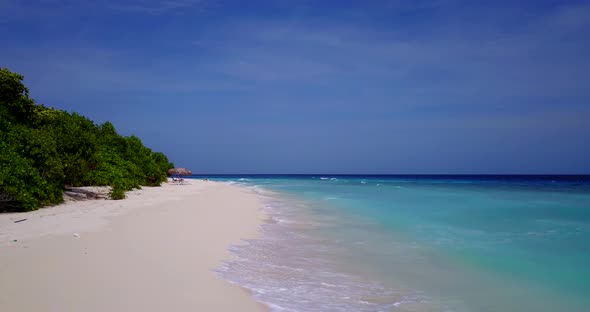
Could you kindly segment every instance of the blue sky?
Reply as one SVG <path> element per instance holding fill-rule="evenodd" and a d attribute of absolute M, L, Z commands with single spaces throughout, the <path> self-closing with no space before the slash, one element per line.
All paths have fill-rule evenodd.
<path fill-rule="evenodd" d="M 124 135 L 136 134 L 151 148 L 166 153 L 176 165 L 189 167 L 196 173 L 590 173 L 590 3 L 586 1 L 470 1 L 452 0 L 404 1 L 302 1 L 124 0 L 118 1 L 0 0 L 0 65 L 23 74 L 34 98 L 42 104 L 84 114 L 99 123 L 110 119 Z"/>

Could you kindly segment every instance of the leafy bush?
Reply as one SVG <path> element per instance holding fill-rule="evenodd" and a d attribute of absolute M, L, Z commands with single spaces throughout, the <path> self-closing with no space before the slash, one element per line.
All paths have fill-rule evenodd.
<path fill-rule="evenodd" d="M 20 211 L 33 210 L 42 206 L 62 202 L 64 185 L 83 186 L 93 185 L 112 186 L 111 199 L 125 199 L 125 191 L 144 186 L 159 186 L 166 178 L 166 171 L 173 166 L 164 154 L 155 152 L 144 146 L 140 139 L 134 136 L 128 137 L 120 136 L 109 121 L 99 126 L 87 118 L 75 113 L 70 113 L 36 104 L 28 95 L 28 90 L 22 83 L 23 76 L 5 69 L 0 69 L 0 210 Z"/>
<path fill-rule="evenodd" d="M 21 156 L 10 146 L 6 142 L 0 141 L 0 192 L 4 200 L 0 202 L 0 211 L 24 211 L 35 210 L 41 205 L 55 204 L 63 201 L 63 197 L 62 188 L 59 188 L 49 183 L 40 176 L 32 161 Z"/>
<path fill-rule="evenodd" d="M 111 190 L 110 194 L 109 195 L 111 199 L 116 200 L 124 199 L 126 197 L 125 194 L 125 190 L 119 186 L 117 185 L 115 185 Z"/>

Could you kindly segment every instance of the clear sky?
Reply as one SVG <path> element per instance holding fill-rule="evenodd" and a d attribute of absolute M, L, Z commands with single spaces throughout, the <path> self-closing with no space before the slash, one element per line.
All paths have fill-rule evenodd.
<path fill-rule="evenodd" d="M 586 1 L 472 1 L 451 0 L 329 1 L 279 0 L 275 1 L 121 0 L 0 0 L 0 66 L 22 73 L 34 99 L 49 106 L 81 113 L 98 122 L 112 121 L 121 134 L 139 136 L 147 146 L 167 154 L 176 165 L 188 167 L 196 173 L 590 173 L 590 3 Z"/>

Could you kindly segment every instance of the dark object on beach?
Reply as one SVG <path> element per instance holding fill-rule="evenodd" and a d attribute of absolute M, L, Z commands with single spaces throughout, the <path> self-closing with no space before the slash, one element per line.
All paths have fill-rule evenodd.
<path fill-rule="evenodd" d="M 185 168 L 172 168 L 174 169 L 169 169 L 167 172 L 168 176 L 178 175 L 181 176 L 188 176 L 192 175 L 192 172 L 189 170 Z"/>
<path fill-rule="evenodd" d="M 185 180 L 178 175 L 173 175 L 172 178 L 172 182 L 174 183 L 181 184 L 185 184 L 184 181 Z"/>
<path fill-rule="evenodd" d="M 17 223 L 22 222 L 27 220 L 27 218 L 23 219 L 22 219 L 14 221 L 14 223 Z"/>

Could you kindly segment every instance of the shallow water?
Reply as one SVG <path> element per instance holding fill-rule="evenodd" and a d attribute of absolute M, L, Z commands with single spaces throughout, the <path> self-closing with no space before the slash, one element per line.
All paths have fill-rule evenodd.
<path fill-rule="evenodd" d="M 590 300 L 590 179 L 586 177 L 437 177 L 353 176 L 258 176 L 254 177 L 224 177 L 220 179 L 256 189 L 264 200 L 271 220 L 263 226 L 263 237 L 232 248 L 233 257 L 217 271 L 225 278 L 252 290 L 257 299 L 268 304 L 277 311 L 587 311 Z"/>

